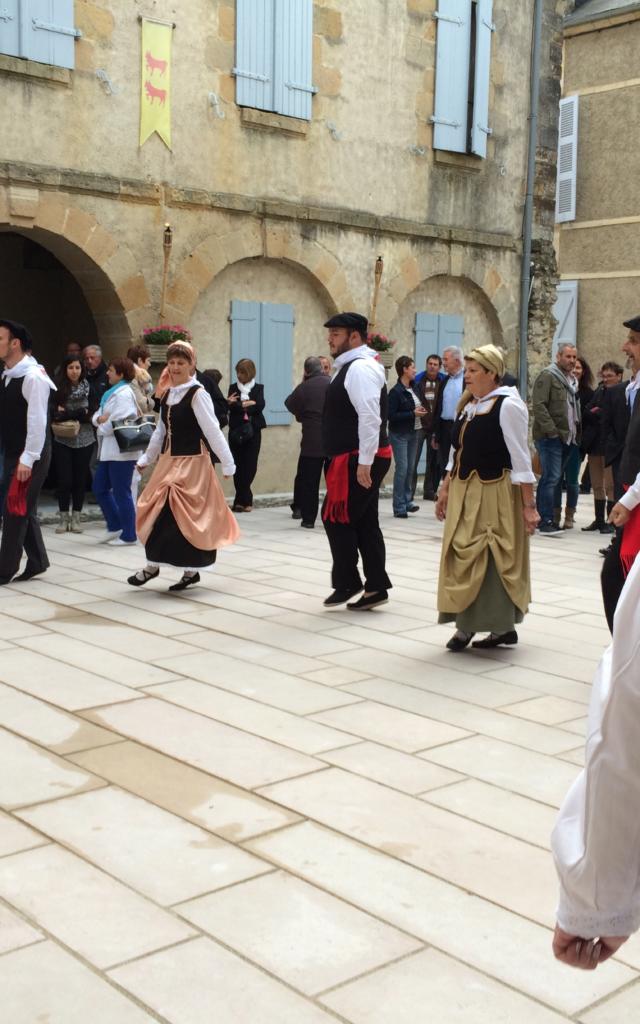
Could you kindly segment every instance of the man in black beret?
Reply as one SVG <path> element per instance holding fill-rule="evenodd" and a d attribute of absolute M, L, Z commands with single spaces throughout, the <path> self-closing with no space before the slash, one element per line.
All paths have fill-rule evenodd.
<path fill-rule="evenodd" d="M 615 405 L 620 406 L 624 419 L 627 423 L 625 444 L 614 472 L 614 494 L 617 502 L 611 513 L 610 520 L 617 527 L 616 536 L 606 552 L 601 581 L 605 612 L 610 630 L 613 631 L 613 617 L 627 575 L 640 549 L 640 507 L 635 506 L 631 494 L 628 499 L 625 494 L 635 483 L 640 470 L 640 315 L 622 323 L 630 331 L 621 349 L 627 357 L 627 368 L 631 370 L 631 381 L 609 388 L 606 396 L 612 408 L 606 410 L 609 418 L 615 410 Z"/>
<path fill-rule="evenodd" d="M 386 551 L 378 517 L 379 488 L 390 466 L 391 452 L 387 435 L 387 391 L 384 371 L 372 349 L 367 344 L 367 318 L 355 312 L 344 312 L 327 320 L 329 352 L 334 359 L 334 373 L 326 393 L 323 415 L 323 446 L 327 459 L 325 470 L 327 489 L 322 515 L 333 558 L 332 583 L 335 591 L 323 602 L 328 608 L 343 604 L 363 590 L 357 559 L 361 556 L 364 575 L 364 593 L 361 598 L 346 605 L 351 610 L 368 610 L 387 602 L 391 584 L 385 568 Z"/>

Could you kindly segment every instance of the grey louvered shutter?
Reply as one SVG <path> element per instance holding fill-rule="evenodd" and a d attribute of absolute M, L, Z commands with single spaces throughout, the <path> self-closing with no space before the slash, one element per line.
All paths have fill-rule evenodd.
<path fill-rule="evenodd" d="M 312 97 L 315 90 L 312 83 L 313 5 L 313 0 L 276 0 L 275 15 L 274 96 L 274 110 L 284 115 L 310 120 L 312 115 Z"/>
<path fill-rule="evenodd" d="M 231 357 L 230 380 L 235 380 L 235 366 L 240 359 L 247 358 L 252 360 L 256 366 L 259 380 L 261 375 L 260 352 L 261 320 L 261 310 L 260 303 L 233 300 L 231 304 Z"/>
<path fill-rule="evenodd" d="M 74 26 L 74 0 L 21 0 L 21 40 L 22 56 L 41 63 L 72 69 L 75 64 L 75 39 L 82 35 Z"/>
<path fill-rule="evenodd" d="M 415 323 L 415 362 L 418 373 L 424 371 L 428 355 L 438 353 L 438 324 L 439 318 L 437 314 L 429 313 L 417 313 Z"/>
<path fill-rule="evenodd" d="M 557 298 L 552 311 L 557 321 L 557 325 L 552 344 L 552 356 L 554 358 L 559 344 L 566 343 L 576 345 L 577 339 L 578 293 L 579 285 L 578 281 L 561 281 L 557 287 Z"/>
<path fill-rule="evenodd" d="M 438 0 L 438 9 L 435 15 L 437 23 L 435 98 L 435 111 L 431 119 L 434 125 L 434 148 L 455 152 L 467 152 L 471 22 L 471 0 Z"/>
<path fill-rule="evenodd" d="M 489 123 L 490 72 L 492 38 L 494 27 L 492 22 L 493 0 L 477 0 L 476 9 L 476 29 L 473 118 L 471 133 L 471 152 L 484 158 L 487 152 L 487 138 L 491 133 Z"/>
<path fill-rule="evenodd" d="M 293 307 L 286 304 L 263 303 L 261 309 L 261 382 L 264 386 L 265 404 L 264 416 L 268 425 L 287 425 L 291 420 L 291 415 L 285 407 L 284 400 L 291 393 L 293 380 L 293 337 L 294 315 Z"/>
<path fill-rule="evenodd" d="M 442 314 L 439 318 L 438 343 L 438 353 L 441 354 L 447 347 L 457 346 L 463 349 L 464 339 L 464 320 L 463 316 L 457 315 L 448 315 Z"/>
<path fill-rule="evenodd" d="M 571 96 L 560 101 L 557 182 L 556 209 L 556 222 L 568 222 L 576 219 L 577 171 L 578 141 L 579 107 L 579 96 Z"/>
<path fill-rule="evenodd" d="M 236 15 L 236 64 L 233 71 L 237 81 L 236 90 L 236 101 L 238 105 L 267 110 L 274 110 L 274 80 L 273 76 L 275 31 L 275 0 L 237 0 Z"/>
<path fill-rule="evenodd" d="M 20 7 L 19 0 L 0 0 L 0 53 L 12 56 L 21 56 L 20 29 Z"/>

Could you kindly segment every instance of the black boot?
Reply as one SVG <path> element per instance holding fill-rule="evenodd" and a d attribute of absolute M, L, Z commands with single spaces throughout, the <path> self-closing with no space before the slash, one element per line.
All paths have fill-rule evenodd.
<path fill-rule="evenodd" d="M 615 534 L 615 527 L 607 521 L 615 504 L 615 501 L 606 501 L 606 521 L 605 519 L 600 527 L 600 534 Z"/>
<path fill-rule="evenodd" d="M 582 532 L 592 532 L 601 531 L 606 524 L 605 517 L 605 509 L 606 503 L 604 499 L 594 499 L 595 519 L 589 526 L 582 528 Z"/>

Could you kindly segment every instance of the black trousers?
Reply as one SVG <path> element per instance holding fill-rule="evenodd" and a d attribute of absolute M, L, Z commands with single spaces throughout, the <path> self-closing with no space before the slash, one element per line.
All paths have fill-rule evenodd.
<path fill-rule="evenodd" d="M 249 507 L 253 505 L 253 496 L 251 485 L 256 475 L 261 442 L 261 431 L 257 429 L 250 441 L 238 447 L 230 446 L 236 466 L 236 472 L 234 476 L 235 494 L 234 504 Z"/>
<path fill-rule="evenodd" d="M 77 512 L 82 511 L 90 462 L 94 447 L 94 444 L 78 448 L 73 448 L 54 439 L 53 446 L 53 456 L 56 469 L 58 484 L 57 492 L 59 511 L 69 512 L 70 501 L 72 501 L 72 511 Z"/>
<path fill-rule="evenodd" d="M 325 461 L 324 457 L 305 456 L 301 454 L 298 461 L 296 477 L 294 483 L 294 489 L 292 507 L 299 509 L 301 513 L 303 522 L 315 523 L 318 514 L 319 498 L 319 490 L 322 472 Z"/>
<path fill-rule="evenodd" d="M 439 461 L 439 452 L 431 447 L 433 433 L 422 430 L 418 437 L 418 446 L 416 452 L 416 457 L 412 480 L 412 497 L 414 497 L 417 488 L 418 466 L 421 456 L 423 447 L 426 443 L 426 462 L 423 485 L 423 497 L 426 499 L 436 494 L 441 476 Z"/>
<path fill-rule="evenodd" d="M 625 582 L 623 568 L 620 559 L 620 548 L 622 540 L 623 529 L 617 528 L 615 537 L 606 554 L 601 575 L 601 584 L 604 608 L 609 629 L 613 634 L 613 620 L 618 601 Z"/>
<path fill-rule="evenodd" d="M 33 573 L 43 571 L 50 565 L 47 555 L 37 514 L 37 504 L 39 495 L 47 475 L 51 459 L 51 446 L 46 444 L 40 459 L 34 463 L 26 498 L 27 511 L 25 516 L 10 515 L 5 506 L 3 512 L 3 527 L 0 545 L 0 579 L 11 579 L 18 571 L 23 550 L 27 556 L 27 569 Z M 18 458 L 5 457 L 3 473 L 3 484 L 6 485 L 5 494 L 14 473 Z"/>
<path fill-rule="evenodd" d="M 440 476 L 444 477 L 446 472 L 446 468 L 449 458 L 454 421 L 448 420 L 440 420 L 441 424 L 439 446 L 437 451 Z"/>
<path fill-rule="evenodd" d="M 378 518 L 379 488 L 391 464 L 391 459 L 376 457 L 371 468 L 372 486 L 368 490 L 358 485 L 356 477 L 358 458 L 354 455 L 349 458 L 349 497 L 348 504 L 349 524 L 323 522 L 333 557 L 332 584 L 335 590 L 357 590 L 363 586 L 358 566 L 358 557 L 361 556 L 365 579 L 364 586 L 367 592 L 377 592 L 390 589 L 392 585 L 385 569 L 386 550 Z"/>

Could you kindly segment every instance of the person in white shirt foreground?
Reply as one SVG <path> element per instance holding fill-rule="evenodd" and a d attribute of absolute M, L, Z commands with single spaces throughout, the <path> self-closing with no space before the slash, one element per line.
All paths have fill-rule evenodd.
<path fill-rule="evenodd" d="M 212 565 L 216 559 L 217 548 L 236 542 L 240 534 L 237 522 L 227 505 L 210 456 L 211 450 L 219 458 L 225 479 L 232 477 L 236 469 L 230 449 L 220 429 L 211 398 L 195 375 L 196 359 L 192 345 L 181 341 L 170 345 L 167 351 L 167 367 L 158 383 L 158 392 L 167 387 L 161 399 L 160 418 L 146 452 L 139 459 L 137 465 L 139 470 L 159 460 L 137 505 L 137 534 L 145 544 L 146 566 L 127 579 L 131 586 L 141 586 L 159 575 L 160 564 L 183 568 L 182 579 L 168 589 L 172 591 L 184 590 L 200 581 L 199 569 Z"/>
<path fill-rule="evenodd" d="M 19 486 L 26 488 L 26 515 L 15 515 L 0 507 L 0 515 L 3 519 L 3 529 L 0 547 L 0 585 L 7 585 L 12 579 L 24 581 L 45 572 L 49 564 L 37 515 L 37 501 L 48 471 L 51 458 L 51 446 L 48 425 L 48 412 L 50 396 L 55 387 L 42 367 L 31 354 L 31 337 L 25 327 L 10 320 L 0 320 L 0 358 L 4 363 L 0 392 L 0 446 L 4 454 L 0 492 L 5 498 L 14 475 Z M 16 576 L 24 549 L 27 557 L 26 567 L 20 575 Z"/>
<path fill-rule="evenodd" d="M 585 767 L 571 788 L 563 804 L 552 835 L 552 848 L 560 883 L 560 896 L 553 947 L 555 957 L 570 966 L 591 970 L 611 956 L 640 925 L 640 817 L 638 813 L 640 785 L 640 559 L 636 558 L 625 582 L 614 617 L 612 645 L 606 650 L 595 676 L 588 723 Z M 640 504 L 640 473 L 622 500 L 612 509 L 611 518 L 615 525 L 622 525 L 631 508 Z"/>

